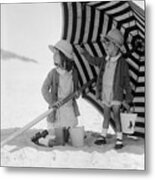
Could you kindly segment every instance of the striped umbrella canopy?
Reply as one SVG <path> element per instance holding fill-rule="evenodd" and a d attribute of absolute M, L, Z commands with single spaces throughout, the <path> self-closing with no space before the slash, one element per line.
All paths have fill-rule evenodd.
<path fill-rule="evenodd" d="M 123 33 L 125 41 L 122 51 L 126 59 L 129 66 L 130 76 L 132 89 L 134 97 L 135 111 L 139 115 L 136 122 L 135 133 L 136 136 L 144 136 L 144 130 L 145 124 L 144 120 L 145 110 L 145 87 L 144 89 L 145 83 L 144 81 L 145 77 L 145 44 L 145 22 L 144 11 L 139 7 L 131 1 L 102 1 L 98 2 L 66 2 L 62 3 L 64 23 L 63 28 L 63 33 L 62 38 L 68 41 L 72 44 L 74 52 L 75 60 L 79 76 L 79 83 L 81 86 L 86 83 L 93 79 L 95 80 L 93 85 L 84 91 L 84 98 L 94 105 L 102 114 L 103 112 L 103 106 L 101 102 L 97 100 L 95 95 L 97 74 L 99 70 L 98 68 L 90 65 L 84 58 L 80 53 L 80 46 L 82 45 L 92 56 L 101 57 L 105 54 L 104 48 L 102 43 L 100 39 L 100 34 L 106 35 L 112 28 L 117 28 Z M 111 120 L 112 126 L 115 123 Z"/>

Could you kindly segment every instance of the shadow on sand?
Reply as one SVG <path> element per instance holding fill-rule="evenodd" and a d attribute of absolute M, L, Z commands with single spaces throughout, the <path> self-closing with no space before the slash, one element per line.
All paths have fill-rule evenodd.
<path fill-rule="evenodd" d="M 107 144 L 98 146 L 94 144 L 94 142 L 96 139 L 98 135 L 99 134 L 91 131 L 87 131 L 86 134 L 85 143 L 84 147 L 76 148 L 72 146 L 70 142 L 64 146 L 55 146 L 51 148 L 46 147 L 42 147 L 37 145 L 32 142 L 31 141 L 31 137 L 35 135 L 34 134 L 43 130 L 35 129 L 31 129 L 26 132 L 25 132 L 8 143 L 7 145 L 12 146 L 16 146 L 9 152 L 14 152 L 27 147 L 33 148 L 39 151 L 50 151 L 54 150 L 65 151 L 83 151 L 88 152 L 90 153 L 95 151 L 97 152 L 104 153 L 111 150 L 114 150 L 115 138 L 115 136 L 110 134 L 108 134 L 107 139 Z M 144 139 L 141 138 L 135 139 L 128 138 L 128 137 L 124 135 L 124 146 L 121 150 L 117 150 L 118 153 L 125 153 L 123 152 L 134 154 L 144 154 Z M 20 129 L 21 128 L 12 128 L 10 129 L 2 129 L 1 132 L 1 140 L 3 140 L 10 136 L 12 134 Z"/>

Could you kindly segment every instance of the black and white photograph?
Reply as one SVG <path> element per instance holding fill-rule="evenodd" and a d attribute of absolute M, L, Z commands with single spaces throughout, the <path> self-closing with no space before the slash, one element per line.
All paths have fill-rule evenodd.
<path fill-rule="evenodd" d="M 110 1 L 99 1 L 31 2 L 1 3 L 1 167 L 26 167 L 62 169 L 119 170 L 137 170 L 144 171 L 146 168 L 145 164 L 146 154 L 145 143 L 146 132 L 145 127 L 146 123 L 145 108 L 145 63 L 146 59 L 145 52 L 145 0 L 124 1 L 112 0 Z"/>

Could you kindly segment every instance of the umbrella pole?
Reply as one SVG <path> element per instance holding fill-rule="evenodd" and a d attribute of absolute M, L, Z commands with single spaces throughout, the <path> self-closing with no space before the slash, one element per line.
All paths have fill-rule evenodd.
<path fill-rule="evenodd" d="M 57 102 L 53 104 L 52 108 L 51 108 L 40 115 L 33 120 L 18 131 L 17 131 L 1 142 L 1 147 L 2 147 L 9 142 L 29 129 L 38 123 L 43 119 L 49 115 L 54 109 L 53 106 L 54 108 L 55 104 L 57 104 Z M 76 93 L 76 92 L 73 93 L 68 96 L 69 97 L 64 98 L 61 102 L 61 106 L 66 103 L 70 100 L 75 97 Z M 95 80 L 92 80 L 82 86 L 78 91 L 81 92 L 86 88 L 90 86 L 94 81 Z"/>

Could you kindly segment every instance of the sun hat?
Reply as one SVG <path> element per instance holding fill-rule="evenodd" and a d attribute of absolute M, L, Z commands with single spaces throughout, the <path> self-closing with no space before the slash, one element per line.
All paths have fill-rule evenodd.
<path fill-rule="evenodd" d="M 55 52 L 56 49 L 60 50 L 60 51 L 66 55 L 69 59 L 73 60 L 73 50 L 71 44 L 65 40 L 61 40 L 57 42 L 54 46 L 52 45 L 50 45 L 48 46 L 51 51 L 54 52 Z"/>
<path fill-rule="evenodd" d="M 120 48 L 121 48 L 124 42 L 124 38 L 122 33 L 117 29 L 114 29 L 110 30 L 106 36 L 105 36 L 101 34 L 101 40 L 102 40 L 105 41 L 103 40 L 107 41 L 108 40 L 114 43 Z"/>

